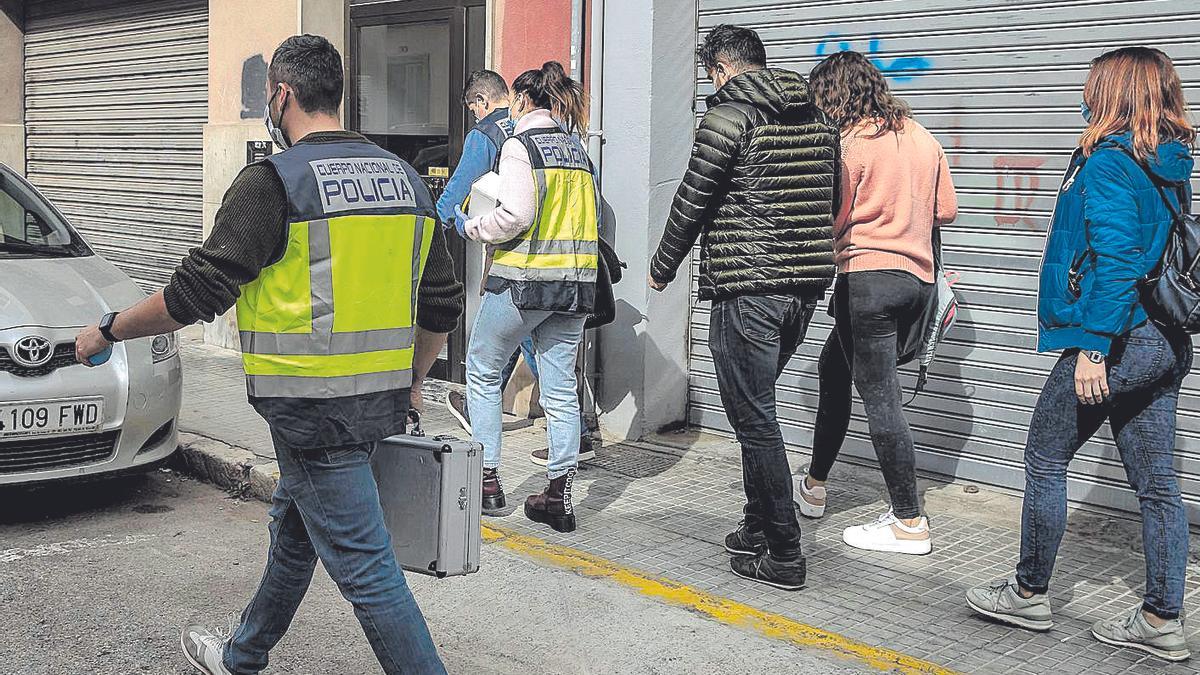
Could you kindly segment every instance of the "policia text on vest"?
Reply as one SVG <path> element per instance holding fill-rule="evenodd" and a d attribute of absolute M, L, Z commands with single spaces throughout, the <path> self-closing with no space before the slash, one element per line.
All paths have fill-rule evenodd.
<path fill-rule="evenodd" d="M 331 213 L 382 205 L 392 205 L 412 208 L 416 206 L 416 198 L 402 163 L 393 160 L 365 158 L 317 160 L 309 162 L 317 179 L 325 213 Z"/>
<path fill-rule="evenodd" d="M 513 137 L 526 147 L 538 192 L 538 202 L 533 225 L 520 237 L 495 247 L 490 275 L 507 281 L 512 289 L 513 301 L 518 308 L 589 314 L 593 310 L 598 272 L 599 202 L 591 161 L 578 139 L 557 129 L 532 129 Z"/>
<path fill-rule="evenodd" d="M 392 154 L 366 141 L 318 144 L 302 144 L 268 158 L 283 182 L 289 200 L 289 226 L 284 256 L 241 289 L 237 315 L 249 392 L 253 398 L 336 398 L 411 388 L 417 292 L 437 224 L 430 195 L 413 170 Z"/>

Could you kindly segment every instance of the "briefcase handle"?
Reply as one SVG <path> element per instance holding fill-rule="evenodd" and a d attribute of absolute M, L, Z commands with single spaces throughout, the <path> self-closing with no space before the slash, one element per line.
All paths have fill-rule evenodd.
<path fill-rule="evenodd" d="M 410 408 L 408 412 L 408 424 L 406 430 L 407 435 L 414 437 L 425 437 L 426 435 L 421 425 L 420 412 L 414 408 Z"/>

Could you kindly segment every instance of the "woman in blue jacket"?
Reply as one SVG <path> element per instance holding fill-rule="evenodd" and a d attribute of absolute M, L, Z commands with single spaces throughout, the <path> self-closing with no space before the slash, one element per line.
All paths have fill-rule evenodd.
<path fill-rule="evenodd" d="M 1062 184 L 1048 236 L 1041 272 L 1038 304 L 1039 350 L 1064 352 L 1044 386 L 1032 418 L 1025 452 L 1026 488 L 1023 511 L 1021 556 L 1014 576 L 967 592 L 967 603 L 975 612 L 1030 630 L 1048 630 L 1052 625 L 1048 588 L 1057 551 L 1066 526 L 1068 463 L 1107 419 L 1142 512 L 1147 573 L 1144 603 L 1126 616 L 1096 623 L 1091 632 L 1099 641 L 1135 648 L 1172 661 L 1189 658 L 1180 615 L 1188 550 L 1188 526 L 1173 463 L 1177 402 L 1181 384 L 1192 363 L 1191 340 L 1182 330 L 1150 322 L 1139 298 L 1139 282 L 1159 264 L 1174 220 L 1164 198 L 1175 208 L 1180 187 L 1190 202 L 1191 146 L 1195 138 L 1179 77 L 1167 55 L 1158 50 L 1134 46 L 1106 53 L 1094 61 L 1083 94 L 1082 113 L 1088 124 Z"/>

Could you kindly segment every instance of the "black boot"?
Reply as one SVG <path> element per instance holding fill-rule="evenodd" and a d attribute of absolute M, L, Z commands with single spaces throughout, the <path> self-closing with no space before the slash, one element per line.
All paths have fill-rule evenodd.
<path fill-rule="evenodd" d="M 482 483 L 482 513 L 491 516 L 501 515 L 506 506 L 506 499 L 497 469 L 484 467 Z"/>
<path fill-rule="evenodd" d="M 576 528 L 576 522 L 572 500 L 572 486 L 577 470 L 571 467 L 566 474 L 552 480 L 545 490 L 541 493 L 528 497 L 525 504 L 525 513 L 530 520 L 548 525 L 558 532 L 573 532 Z"/>

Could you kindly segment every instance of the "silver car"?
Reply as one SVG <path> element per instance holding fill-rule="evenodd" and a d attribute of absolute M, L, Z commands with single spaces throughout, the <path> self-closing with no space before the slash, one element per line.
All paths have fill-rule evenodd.
<path fill-rule="evenodd" d="M 170 334 L 116 344 L 106 362 L 94 368 L 81 365 L 75 359 L 74 338 L 82 327 L 96 323 L 105 312 L 127 308 L 145 296 L 126 274 L 94 253 L 60 213 L 23 178 L 0 163 L 0 427 L 0 485 L 62 479 L 127 470 L 162 462 L 176 450 L 182 383 L 176 335 Z"/>

